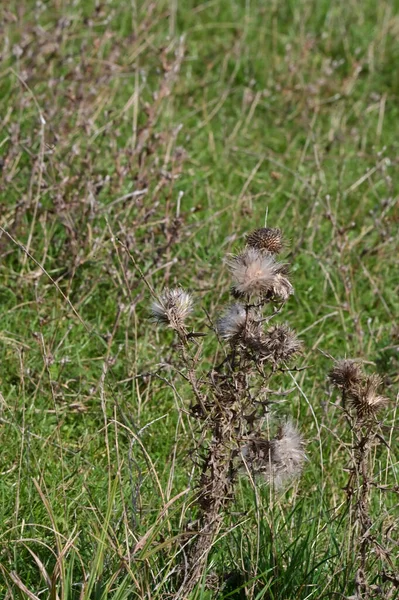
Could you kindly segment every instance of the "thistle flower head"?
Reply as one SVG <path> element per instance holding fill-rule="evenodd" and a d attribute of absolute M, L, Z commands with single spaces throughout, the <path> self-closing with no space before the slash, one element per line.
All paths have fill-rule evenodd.
<path fill-rule="evenodd" d="M 244 306 L 238 302 L 229 306 L 222 317 L 221 317 L 217 323 L 217 329 L 220 336 L 224 339 L 229 340 L 233 338 L 238 337 L 242 334 L 248 320 L 248 314 Z"/>
<path fill-rule="evenodd" d="M 283 249 L 283 241 L 282 234 L 280 229 L 266 228 L 261 228 L 253 231 L 247 235 L 247 245 L 261 251 L 265 251 L 273 254 L 277 254 Z"/>
<path fill-rule="evenodd" d="M 262 296 L 275 293 L 274 287 L 279 285 L 277 277 L 285 267 L 276 261 L 271 254 L 265 254 L 254 248 L 248 247 L 240 254 L 231 258 L 227 263 L 233 278 L 234 283 L 233 288 L 233 294 L 239 297 Z"/>
<path fill-rule="evenodd" d="M 259 475 L 263 477 L 267 483 L 272 483 L 275 487 L 279 488 L 294 478 L 300 475 L 305 460 L 304 445 L 302 436 L 291 422 L 287 422 L 280 427 L 276 436 L 272 440 L 262 439 L 255 439 L 250 441 L 247 445 L 243 447 L 241 452 L 244 459 L 255 475 Z"/>
<path fill-rule="evenodd" d="M 192 299 L 189 293 L 188 293 L 179 287 L 177 288 L 166 288 L 162 293 L 158 300 L 152 302 L 151 308 L 152 318 L 159 323 L 169 325 L 175 329 L 182 329 L 184 326 L 185 320 L 192 309 Z"/>
<path fill-rule="evenodd" d="M 378 390 L 382 383 L 382 378 L 377 374 L 372 374 L 361 381 L 353 383 L 348 390 L 348 402 L 349 406 L 355 409 L 359 419 L 363 420 L 373 416 L 381 409 L 387 406 L 389 399 L 378 394 Z"/>
<path fill-rule="evenodd" d="M 267 331 L 262 340 L 262 353 L 274 363 L 276 364 L 289 359 L 295 354 L 301 351 L 302 347 L 302 342 L 297 337 L 294 331 L 287 324 L 282 324 L 280 325 L 275 325 Z"/>
<path fill-rule="evenodd" d="M 360 365 L 353 360 L 349 359 L 342 359 L 337 361 L 329 375 L 330 380 L 334 386 L 344 390 L 348 390 L 352 386 L 359 383 L 362 379 L 363 373 Z"/>

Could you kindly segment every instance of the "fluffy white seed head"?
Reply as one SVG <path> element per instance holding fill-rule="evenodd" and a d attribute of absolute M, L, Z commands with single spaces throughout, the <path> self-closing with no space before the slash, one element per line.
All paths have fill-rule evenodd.
<path fill-rule="evenodd" d="M 283 265 L 277 262 L 272 254 L 262 252 L 254 247 L 247 247 L 241 254 L 231 257 L 227 263 L 233 278 L 233 294 L 239 297 L 262 296 L 269 294 L 273 295 L 277 295 L 286 299 L 292 292 L 292 287 L 287 278 L 280 273 L 285 269 Z"/>
<path fill-rule="evenodd" d="M 220 336 L 224 339 L 229 340 L 240 335 L 245 328 L 248 318 L 247 312 L 243 304 L 236 303 L 229 306 L 223 315 L 219 320 L 217 324 L 217 329 Z"/>
<path fill-rule="evenodd" d="M 276 487 L 280 487 L 286 482 L 300 475 L 305 459 L 305 455 L 303 447 L 303 441 L 299 432 L 291 422 L 286 422 L 280 429 L 279 434 L 271 441 L 272 451 L 272 478 Z"/>
<path fill-rule="evenodd" d="M 252 440 L 241 449 L 241 453 L 250 470 L 256 475 L 260 476 L 266 482 L 280 488 L 300 475 L 306 457 L 304 451 L 304 445 L 302 437 L 294 425 L 290 422 L 286 422 L 280 428 L 276 436 L 270 440 L 264 439 L 256 439 Z"/>
<path fill-rule="evenodd" d="M 192 308 L 193 301 L 189 293 L 188 293 L 179 287 L 170 289 L 166 288 L 162 293 L 158 300 L 154 301 L 151 306 L 151 311 L 153 319 L 159 323 L 169 325 L 175 329 L 183 329 L 185 321 Z"/>

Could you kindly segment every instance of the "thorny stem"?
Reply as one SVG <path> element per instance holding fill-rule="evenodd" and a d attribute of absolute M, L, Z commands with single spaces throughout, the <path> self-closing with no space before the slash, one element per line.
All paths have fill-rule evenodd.
<path fill-rule="evenodd" d="M 369 469 L 369 461 L 370 453 L 376 434 L 373 429 L 374 425 L 371 421 L 366 424 L 359 423 L 358 420 L 352 421 L 352 427 L 356 440 L 354 448 L 354 462 L 350 471 L 348 482 L 346 487 L 347 501 L 352 510 L 354 525 L 358 524 L 358 527 L 354 527 L 352 537 L 352 545 L 354 543 L 356 535 L 360 534 L 360 544 L 358 553 L 359 559 L 359 567 L 356 574 L 355 581 L 356 590 L 358 597 L 367 600 L 372 597 L 370 587 L 367 581 L 367 562 L 371 549 L 376 545 L 376 541 L 370 530 L 372 526 L 372 522 L 369 511 L 370 489 L 372 484 Z M 355 494 L 355 480 L 361 479 L 356 491 L 356 499 L 354 503 L 352 500 Z"/>
<path fill-rule="evenodd" d="M 372 426 L 370 425 L 363 431 L 362 426 L 357 424 L 355 427 L 355 434 L 358 439 L 355 448 L 355 463 L 353 469 L 353 476 L 360 476 L 361 480 L 360 488 L 358 490 L 357 498 L 354 509 L 355 511 L 355 518 L 359 523 L 361 540 L 359 552 L 360 558 L 359 565 L 360 565 L 356 579 L 357 591 L 363 594 L 365 600 L 369 597 L 369 587 L 365 577 L 368 552 L 371 541 L 369 531 L 371 525 L 371 521 L 369 513 L 369 498 L 370 484 L 368 463 L 370 450 L 372 443 Z"/>
<path fill-rule="evenodd" d="M 189 376 L 196 396 L 203 410 L 203 416 L 208 415 L 212 426 L 212 439 L 203 461 L 202 472 L 199 484 L 199 494 L 198 503 L 200 511 L 198 521 L 198 536 L 189 548 L 184 579 L 184 595 L 189 594 L 200 578 L 208 556 L 221 525 L 226 506 L 233 498 L 235 476 L 234 459 L 239 453 L 237 441 L 244 439 L 245 427 L 256 422 L 256 416 L 251 421 L 246 413 L 254 404 L 249 394 L 248 385 L 248 356 L 236 345 L 232 345 L 231 351 L 225 359 L 209 373 L 213 401 L 209 408 L 204 406 L 204 398 L 198 390 L 197 380 L 192 369 Z M 245 330 L 242 335 L 245 340 L 250 307 L 247 303 L 245 307 L 246 315 Z M 187 365 L 189 360 L 186 350 L 186 343 L 182 342 L 183 357 Z M 263 379 L 269 379 L 270 375 L 263 374 Z M 254 413 L 259 413 L 256 406 Z"/>
<path fill-rule="evenodd" d="M 205 406 L 204 399 L 203 395 L 199 387 L 199 383 L 196 374 L 195 370 L 195 366 L 197 362 L 200 349 L 198 350 L 195 359 L 192 358 L 187 351 L 188 345 L 188 341 L 187 336 L 184 332 L 180 332 L 179 335 L 180 343 L 180 347 L 182 355 L 183 360 L 187 367 L 187 377 L 195 396 L 199 403 L 201 407 L 203 414 L 206 415 L 207 411 Z"/>

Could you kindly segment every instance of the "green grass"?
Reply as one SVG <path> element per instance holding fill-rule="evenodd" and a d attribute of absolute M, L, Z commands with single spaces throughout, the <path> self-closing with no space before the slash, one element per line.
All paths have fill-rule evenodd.
<path fill-rule="evenodd" d="M 349 545 L 350 524 L 344 492 L 351 440 L 344 418 L 327 385 L 328 355 L 367 359 L 384 377 L 392 403 L 383 418 L 391 448 L 377 447 L 373 465 L 384 485 L 398 484 L 398 448 L 393 427 L 398 378 L 398 331 L 394 321 L 399 309 L 398 233 L 399 3 L 393 0 L 243 1 L 236 0 L 128 2 L 38 2 L 24 0 L 3 7 L 0 86 L 1 131 L 0 236 L 0 449 L 0 596 L 7 598 L 101 599 L 164 598 L 173 592 L 181 523 L 193 517 L 192 492 L 183 493 L 190 481 L 193 424 L 179 408 L 190 403 L 190 390 L 171 367 L 159 371 L 165 380 L 149 375 L 160 363 L 173 364 L 174 338 L 148 322 L 149 293 L 140 276 L 139 268 L 156 290 L 179 282 L 197 297 L 196 329 L 208 331 L 203 305 L 214 319 L 228 298 L 229 281 L 222 258 L 239 247 L 247 230 L 265 224 L 282 228 L 290 243 L 287 253 L 296 293 L 284 309 L 284 317 L 299 332 L 306 348 L 302 363 L 307 369 L 293 373 L 300 390 L 287 395 L 278 412 L 296 419 L 307 441 L 308 460 L 302 479 L 288 493 L 272 498 L 267 487 L 254 491 L 243 480 L 224 536 L 216 544 L 207 569 L 225 579 L 225 598 L 308 599 L 343 597 L 354 593 L 355 549 Z M 373 533 L 384 547 L 389 538 L 397 541 L 397 495 L 375 489 L 373 497 Z M 378 585 L 387 563 L 376 555 L 369 576 Z M 211 362 L 217 347 L 211 332 L 204 340 L 206 358 Z M 206 588 L 205 579 L 191 598 L 214 598 L 216 593 Z M 278 382 L 287 389 L 294 385 L 287 373 Z"/>

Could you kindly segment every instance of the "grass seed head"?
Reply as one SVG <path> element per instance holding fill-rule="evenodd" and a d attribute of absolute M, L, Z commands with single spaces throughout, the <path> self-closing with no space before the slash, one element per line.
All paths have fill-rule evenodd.
<path fill-rule="evenodd" d="M 179 287 L 177 288 L 166 288 L 161 295 L 159 300 L 153 301 L 151 308 L 152 318 L 160 324 L 166 324 L 177 330 L 184 328 L 185 321 L 192 308 L 193 301 L 189 293 L 188 293 Z"/>
<path fill-rule="evenodd" d="M 247 235 L 247 245 L 261 251 L 265 251 L 273 254 L 277 254 L 283 249 L 283 241 L 282 234 L 280 229 L 266 228 L 261 228 L 253 231 Z"/>

